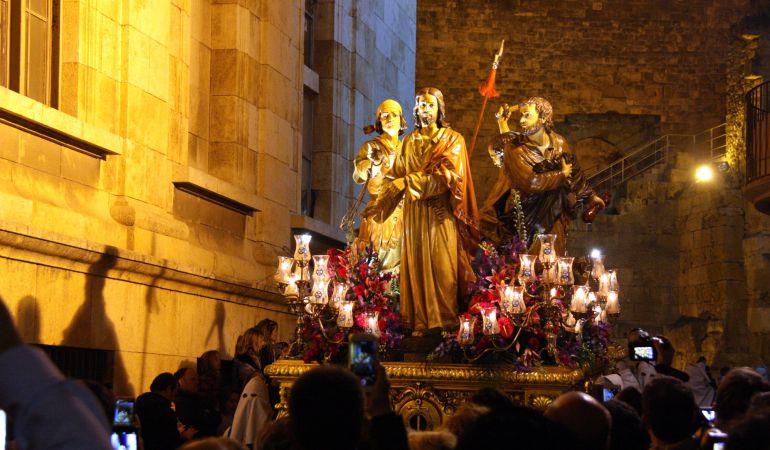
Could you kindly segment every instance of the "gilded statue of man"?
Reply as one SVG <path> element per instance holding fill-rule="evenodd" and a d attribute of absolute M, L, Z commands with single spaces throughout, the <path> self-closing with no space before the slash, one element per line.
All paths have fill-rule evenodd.
<path fill-rule="evenodd" d="M 399 102 L 389 99 L 381 103 L 377 108 L 374 126 L 365 127 L 366 134 L 376 131 L 379 135 L 361 146 L 355 159 L 353 178 L 356 183 L 362 184 L 368 179 L 367 189 L 370 196 L 367 206 L 375 203 L 384 183 L 385 177 L 391 170 L 401 149 L 400 137 L 408 127 Z M 362 217 L 357 242 L 363 246 L 371 245 L 378 254 L 382 271 L 395 271 L 399 269 L 401 246 L 401 204 L 399 203 L 388 217 L 378 221 L 373 217 Z"/>
<path fill-rule="evenodd" d="M 519 105 L 521 132 L 509 132 L 507 122 L 510 112 L 507 107 L 502 107 L 497 116 L 500 133 L 490 145 L 489 152 L 495 165 L 500 167 L 499 177 L 481 208 L 482 226 L 485 235 L 502 240 L 516 233 L 517 214 L 514 194 L 518 192 L 526 231 L 530 242 L 536 233 L 557 234 L 555 245 L 557 254 L 564 255 L 566 245 L 566 226 L 569 220 L 575 217 L 575 208 L 579 202 L 589 207 L 597 203 L 604 207 L 604 202 L 590 187 L 566 141 L 562 136 L 553 131 L 552 108 L 549 102 L 540 97 L 532 97 Z"/>
<path fill-rule="evenodd" d="M 473 185 L 464 138 L 446 125 L 444 96 L 437 88 L 424 88 L 416 93 L 414 110 L 415 130 L 404 138 L 402 150 L 388 176 L 391 181 L 378 198 L 378 202 L 365 210 L 363 215 L 372 215 L 376 218 L 380 211 L 388 211 L 403 198 L 403 228 L 400 279 L 402 319 L 406 328 L 412 329 L 412 336 L 418 336 L 433 328 L 450 328 L 457 323 L 458 295 L 464 295 L 466 284 L 474 279 L 470 263 L 470 252 L 474 251 L 478 236 L 478 216 Z"/>

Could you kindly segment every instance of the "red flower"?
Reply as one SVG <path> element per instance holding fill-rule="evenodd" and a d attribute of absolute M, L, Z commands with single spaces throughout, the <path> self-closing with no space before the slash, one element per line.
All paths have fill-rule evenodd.
<path fill-rule="evenodd" d="M 366 288 L 362 285 L 359 284 L 359 285 L 354 286 L 354 294 L 358 297 L 364 297 L 366 294 Z"/>
<path fill-rule="evenodd" d="M 348 275 L 347 268 L 343 265 L 339 265 L 336 270 L 336 274 L 340 279 L 345 280 L 347 279 Z"/>
<path fill-rule="evenodd" d="M 360 313 L 355 316 L 355 321 L 357 326 L 363 329 L 366 329 L 366 318 L 365 314 L 361 313 Z"/>
<path fill-rule="evenodd" d="M 498 319 L 498 324 L 500 331 L 501 336 L 506 339 L 511 337 L 514 329 L 513 324 L 509 318 L 505 316 L 503 316 Z"/>
<path fill-rule="evenodd" d="M 358 267 L 359 275 L 360 273 L 361 278 L 366 278 L 368 274 L 369 268 L 368 264 L 364 263 L 360 263 Z"/>

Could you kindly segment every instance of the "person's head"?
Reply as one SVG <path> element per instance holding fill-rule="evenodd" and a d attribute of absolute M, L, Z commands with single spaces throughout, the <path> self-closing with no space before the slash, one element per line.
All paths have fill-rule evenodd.
<path fill-rule="evenodd" d="M 364 409 L 364 399 L 360 381 L 353 373 L 340 367 L 329 365 L 325 365 L 306 372 L 298 378 L 292 387 L 289 400 L 289 412 L 292 434 L 300 450 L 352 450 L 356 448 L 361 437 Z"/>
<path fill-rule="evenodd" d="M 255 326 L 256 331 L 261 337 L 261 343 L 260 348 L 265 345 L 270 345 L 278 340 L 278 324 L 276 321 L 269 319 L 264 319 Z"/>
<path fill-rule="evenodd" d="M 177 390 L 178 383 L 176 377 L 172 374 L 168 372 L 164 372 L 154 378 L 150 386 L 150 391 L 162 396 L 170 401 L 173 401 Z"/>
<path fill-rule="evenodd" d="M 409 450 L 453 450 L 457 443 L 457 437 L 453 434 L 447 431 L 437 430 L 439 431 L 419 431 L 411 432 L 408 434 Z"/>
<path fill-rule="evenodd" d="M 196 370 L 190 367 L 182 367 L 173 375 L 177 378 L 178 382 L 179 389 L 189 392 L 197 392 L 199 385 L 199 380 L 198 375 Z"/>
<path fill-rule="evenodd" d="M 222 437 L 210 437 L 203 439 L 190 441 L 179 447 L 178 450 L 247 450 L 241 443 L 231 439 Z"/>
<path fill-rule="evenodd" d="M 718 386 L 715 406 L 718 425 L 723 428 L 729 429 L 732 423 L 742 417 L 748 408 L 753 396 L 758 393 L 770 391 L 770 385 L 757 373 L 754 370 L 746 367 L 732 369 L 724 378 Z"/>
<path fill-rule="evenodd" d="M 679 380 L 669 377 L 660 377 L 653 380 L 645 386 L 642 396 L 643 420 L 653 442 L 657 439 L 660 443 L 671 444 L 684 440 L 692 435 L 697 425 L 697 420 L 698 409 L 691 390 Z"/>
<path fill-rule="evenodd" d="M 753 394 L 752 398 L 748 409 L 746 415 L 770 415 L 770 391 Z"/>
<path fill-rule="evenodd" d="M 375 120 L 375 131 L 379 134 L 386 134 L 390 136 L 395 136 L 402 135 L 407 128 L 407 123 L 403 115 L 401 104 L 393 100 L 389 99 L 382 102 L 377 108 Z"/>
<path fill-rule="evenodd" d="M 441 427 L 454 435 L 459 437 L 465 433 L 465 430 L 469 429 L 480 417 L 492 411 L 493 409 L 489 407 L 477 404 L 472 400 L 462 405 L 451 415 L 444 422 Z"/>
<path fill-rule="evenodd" d="M 605 449 L 611 427 L 611 418 L 609 412 L 594 398 L 583 392 L 572 391 L 559 396 L 550 404 L 544 413 L 545 417 L 561 425 L 568 430 L 572 432 L 585 449 Z"/>
<path fill-rule="evenodd" d="M 468 400 L 474 404 L 487 407 L 493 411 L 498 411 L 509 410 L 515 406 L 515 405 L 509 396 L 497 388 L 489 387 L 484 387 L 475 392 Z"/>
<path fill-rule="evenodd" d="M 726 446 L 726 450 L 770 450 L 770 415 L 761 415 L 748 416 L 736 422 L 728 434 L 728 438 Z"/>
<path fill-rule="evenodd" d="M 655 347 L 657 353 L 656 360 L 656 364 L 661 364 L 667 366 L 671 366 L 675 354 L 675 350 L 671 341 L 663 335 L 658 335 L 653 338 L 653 344 Z"/>
<path fill-rule="evenodd" d="M 415 106 L 413 112 L 415 124 L 415 128 L 430 127 L 434 122 L 440 128 L 448 126 L 445 120 L 446 109 L 442 92 L 436 88 L 428 87 L 417 91 L 415 95 Z"/>
<path fill-rule="evenodd" d="M 633 408 L 628 404 L 618 400 L 614 399 L 604 403 L 605 408 L 609 411 L 612 423 L 609 450 L 645 450 L 649 448 L 650 441 L 641 418 Z"/>
<path fill-rule="evenodd" d="M 511 446 L 515 443 L 516 448 L 527 449 L 552 450 L 561 450 L 574 448 L 571 432 L 544 417 L 537 411 L 525 407 L 514 406 L 513 408 L 496 411 L 491 411 L 479 417 L 468 426 L 458 438 L 458 443 L 454 450 L 486 450 L 492 448 L 505 448 L 501 443 L 505 443 Z"/>
<path fill-rule="evenodd" d="M 262 340 L 259 332 L 255 326 L 246 330 L 240 338 L 238 342 L 237 355 L 248 355 L 254 357 L 258 354 Z"/>
<path fill-rule="evenodd" d="M 224 416 L 232 417 L 237 407 L 240 397 L 239 392 L 229 387 L 226 387 L 219 391 L 217 398 L 218 400 L 219 410 Z"/>
<path fill-rule="evenodd" d="M 634 387 L 630 386 L 621 390 L 615 397 L 616 400 L 621 401 L 627 404 L 633 408 L 637 414 L 641 417 L 643 413 L 642 406 L 642 395 L 640 391 Z"/>
<path fill-rule="evenodd" d="M 524 135 L 530 136 L 543 129 L 547 132 L 550 132 L 553 126 L 553 110 L 551 105 L 548 101 L 541 97 L 532 97 L 518 105 L 521 112 L 520 125 Z"/>
<path fill-rule="evenodd" d="M 221 368 L 221 361 L 219 356 L 219 352 L 215 350 L 210 350 L 202 354 L 198 360 L 198 370 L 199 374 L 203 374 L 218 373 Z"/>

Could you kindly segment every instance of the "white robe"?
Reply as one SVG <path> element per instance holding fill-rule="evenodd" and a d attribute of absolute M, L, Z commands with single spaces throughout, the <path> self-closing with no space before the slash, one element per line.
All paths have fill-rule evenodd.
<path fill-rule="evenodd" d="M 272 419 L 273 411 L 270 404 L 268 389 L 264 379 L 261 375 L 255 375 L 245 386 L 235 411 L 232 426 L 223 435 L 240 442 L 245 445 L 253 446 L 256 442 L 257 435 L 263 426 Z"/>

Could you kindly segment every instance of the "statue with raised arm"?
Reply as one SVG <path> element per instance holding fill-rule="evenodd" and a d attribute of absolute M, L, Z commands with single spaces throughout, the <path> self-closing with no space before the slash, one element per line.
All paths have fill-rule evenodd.
<path fill-rule="evenodd" d="M 443 95 L 437 88 L 425 88 L 416 92 L 414 112 L 415 130 L 404 137 L 402 150 L 388 176 L 389 181 L 376 202 L 364 211 L 364 215 L 376 218 L 403 199 L 403 230 L 400 278 L 402 320 L 413 336 L 418 336 L 433 328 L 451 328 L 457 323 L 458 297 L 466 293 L 465 286 L 475 279 L 470 264 L 470 253 L 474 251 L 478 240 L 478 215 L 465 142 L 462 135 L 448 127 L 445 121 L 445 107 Z"/>
<path fill-rule="evenodd" d="M 399 137 L 406 129 L 407 125 L 399 103 L 389 99 L 381 103 L 376 110 L 375 124 L 364 129 L 366 134 L 376 131 L 379 135 L 361 146 L 355 159 L 353 178 L 356 183 L 364 184 L 370 195 L 369 205 L 375 203 L 384 183 L 385 177 L 391 170 L 397 157 L 401 150 L 401 144 Z M 364 247 L 371 245 L 378 254 L 382 271 L 395 271 L 399 269 L 401 246 L 401 206 L 399 202 L 386 218 L 361 217 L 360 228 L 356 243 Z"/>
<path fill-rule="evenodd" d="M 500 168 L 498 179 L 484 203 L 481 212 L 483 234 L 495 240 L 500 241 L 525 232 L 530 244 L 537 233 L 557 234 L 555 246 L 557 254 L 564 255 L 566 246 L 566 224 L 576 216 L 576 206 L 581 203 L 586 207 L 597 205 L 604 207 L 604 202 L 590 187 L 565 139 L 552 130 L 552 108 L 549 102 L 540 97 L 531 97 L 516 108 L 521 112 L 520 132 L 509 132 L 507 121 L 514 108 L 501 107 L 497 115 L 500 132 L 490 145 L 489 152 L 494 164 Z"/>

